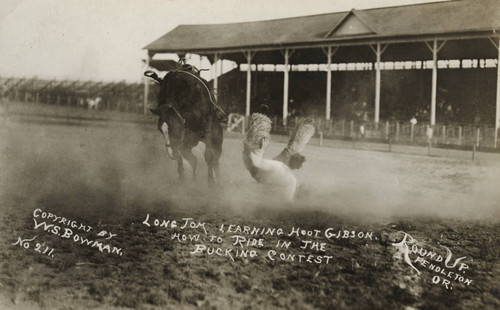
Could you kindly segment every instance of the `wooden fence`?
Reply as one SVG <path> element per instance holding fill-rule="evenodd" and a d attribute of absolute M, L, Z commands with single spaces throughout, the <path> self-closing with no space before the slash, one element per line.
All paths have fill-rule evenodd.
<path fill-rule="evenodd" d="M 492 126 L 467 124 L 437 124 L 431 128 L 426 124 L 412 124 L 408 121 L 406 122 L 392 121 L 382 121 L 377 124 L 373 122 L 357 122 L 353 120 L 335 120 L 315 119 L 316 135 L 326 139 L 360 140 L 387 143 L 401 144 L 426 145 L 430 143 L 432 146 L 454 148 L 470 148 L 474 145 L 477 148 L 485 150 L 495 150 L 495 128 Z M 279 134 L 288 134 L 295 125 L 298 119 L 294 118 L 289 120 L 285 127 L 279 117 L 272 118 L 273 124 L 273 132 Z"/>
<path fill-rule="evenodd" d="M 317 129 L 316 134 L 325 139 L 334 139 L 376 141 L 386 143 L 425 145 L 430 144 L 437 147 L 464 148 L 474 147 L 485 150 L 495 150 L 495 130 L 494 126 L 467 124 L 438 124 L 432 127 L 432 137 L 428 137 L 430 127 L 426 124 L 395 121 L 382 121 L 377 124 L 370 122 L 359 122 L 351 120 L 335 120 L 315 119 L 315 125 Z M 81 105 L 83 99 L 101 97 L 103 102 L 97 110 L 101 111 L 115 111 L 139 114 L 143 114 L 143 84 L 138 83 L 114 82 L 109 83 L 88 81 L 50 80 L 43 80 L 35 78 L 10 78 L 0 77 L 0 99 L 5 102 L 13 102 L 36 103 L 51 106 L 62 106 L 75 109 L 82 109 L 86 107 Z M 279 117 L 273 117 L 273 133 L 287 135 L 297 122 L 297 118 L 288 119 L 288 123 L 285 127 Z M 234 119 L 236 123 L 227 125 L 237 127 L 240 132 L 245 130 L 243 124 Z M 79 117 L 83 119 L 90 118 L 96 118 L 96 116 L 84 115 Z M 69 119 L 73 116 L 63 116 Z"/>

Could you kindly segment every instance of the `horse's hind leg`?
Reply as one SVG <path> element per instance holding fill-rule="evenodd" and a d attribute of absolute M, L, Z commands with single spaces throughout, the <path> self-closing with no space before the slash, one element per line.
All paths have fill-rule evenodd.
<path fill-rule="evenodd" d="M 221 183 L 219 162 L 222 152 L 222 148 L 223 136 L 222 127 L 220 125 L 212 127 L 212 132 L 207 144 L 207 150 L 210 150 L 210 154 L 209 158 L 205 157 L 207 161 L 207 165 L 209 166 L 209 181 L 213 181 L 213 175 L 215 172 L 215 181 L 220 184 Z"/>
<path fill-rule="evenodd" d="M 182 146 L 181 151 L 182 156 L 186 159 L 192 168 L 193 178 L 197 177 L 196 176 L 197 170 L 197 165 L 198 161 L 196 157 L 192 152 L 193 147 L 195 147 L 198 143 L 199 142 L 196 136 L 192 134 L 187 133 L 184 137 Z"/>
<path fill-rule="evenodd" d="M 218 162 L 216 162 L 213 169 L 214 169 L 216 183 L 217 181 L 220 185 L 221 178 L 220 177 L 220 167 Z"/>
<path fill-rule="evenodd" d="M 210 184 L 214 183 L 214 170 L 213 161 L 214 157 L 213 150 L 210 144 L 207 144 L 206 147 L 204 155 L 208 168 L 208 181 Z"/>
<path fill-rule="evenodd" d="M 179 177 L 180 180 L 184 180 L 184 170 L 182 156 L 179 155 L 177 158 L 178 170 L 177 168 Z"/>
<path fill-rule="evenodd" d="M 209 183 L 220 183 L 220 175 L 219 160 L 221 155 L 221 151 L 216 147 L 213 146 L 215 145 L 207 144 L 204 156 L 207 163 L 208 169 L 208 179 Z M 215 175 L 215 180 L 214 177 L 214 173 Z"/>
<path fill-rule="evenodd" d="M 220 172 L 220 168 L 219 161 L 221 156 L 222 150 L 216 146 L 213 146 L 213 150 L 212 167 L 215 174 L 215 178 L 216 182 L 220 184 L 221 182 Z"/>
<path fill-rule="evenodd" d="M 196 157 L 192 152 L 192 149 L 188 147 L 189 148 L 184 148 L 181 153 L 182 153 L 182 155 L 188 162 L 192 168 L 193 178 L 197 177 L 196 176 L 197 170 L 197 161 L 198 161 Z"/>

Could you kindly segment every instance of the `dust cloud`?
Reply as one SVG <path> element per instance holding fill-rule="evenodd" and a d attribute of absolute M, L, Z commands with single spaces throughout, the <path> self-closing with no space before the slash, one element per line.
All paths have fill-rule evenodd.
<path fill-rule="evenodd" d="M 169 171 L 162 168 L 158 159 L 163 157 L 147 138 L 140 135 L 145 131 L 115 128 L 110 129 L 27 125 L 16 124 L 2 131 L 2 153 L 0 182 L 2 189 L 1 195 L 2 205 L 25 209 L 46 208 L 55 211 L 64 211 L 68 216 L 87 217 L 92 214 L 99 218 L 116 219 L 128 214 L 143 204 L 150 205 L 160 201 L 167 202 L 171 189 L 168 185 L 171 179 L 164 177 L 169 175 Z"/>
<path fill-rule="evenodd" d="M 199 161 L 199 172 L 196 180 L 192 179 L 190 169 L 186 163 L 186 181 L 178 181 L 176 162 L 168 159 L 161 136 L 154 126 L 117 124 L 106 128 L 13 123 L 0 129 L 1 144 L 0 149 L 0 197 L 1 209 L 31 212 L 37 207 L 76 219 L 112 222 L 141 218 L 147 212 L 179 212 L 193 216 L 200 213 L 228 216 L 285 217 L 290 214 L 303 214 L 319 218 L 333 216 L 351 218 L 360 221 L 384 221 L 396 217 L 436 217 L 449 219 L 498 221 L 500 214 L 498 207 L 500 196 L 492 185 L 500 170 L 499 162 L 474 162 L 452 159 L 335 148 L 322 148 L 312 145 L 308 146 L 304 154 L 308 158 L 303 168 L 295 173 L 300 184 L 295 203 L 284 203 L 273 190 L 255 182 L 244 167 L 241 157 L 242 139 L 226 137 L 221 161 L 222 179 L 219 187 L 208 187 L 206 165 L 203 158 L 204 145 L 200 144 L 193 150 Z M 266 154 L 270 158 L 281 151 L 282 143 L 274 142 Z"/>

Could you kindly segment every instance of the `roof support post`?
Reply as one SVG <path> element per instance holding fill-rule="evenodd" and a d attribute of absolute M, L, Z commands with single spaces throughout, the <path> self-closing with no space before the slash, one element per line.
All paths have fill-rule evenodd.
<path fill-rule="evenodd" d="M 334 50 L 330 45 L 327 49 L 328 50 L 323 49 L 323 51 L 327 57 L 327 75 L 326 96 L 326 120 L 330 120 L 331 114 L 331 98 L 332 76 L 331 68 L 332 62 L 332 58 L 338 49 L 336 46 Z"/>
<path fill-rule="evenodd" d="M 432 78 L 432 83 L 431 104 L 431 118 L 430 122 L 431 126 L 435 126 L 436 116 L 436 111 L 437 89 L 437 40 L 433 40 L 433 46 L 432 50 L 433 56 Z"/>
<path fill-rule="evenodd" d="M 246 103 L 245 116 L 250 116 L 251 98 L 251 70 L 252 72 L 251 65 L 252 59 L 255 53 L 255 52 L 248 51 L 244 54 L 247 60 L 247 72 L 246 99 Z"/>
<path fill-rule="evenodd" d="M 380 102 L 381 80 L 381 56 L 385 50 L 388 46 L 388 44 L 387 44 L 383 47 L 382 48 L 380 43 L 377 43 L 376 48 L 374 48 L 371 44 L 370 47 L 375 53 L 376 55 L 376 62 L 375 67 L 376 71 L 375 82 L 375 106 L 374 121 L 377 125 L 379 123 L 380 107 Z"/>
<path fill-rule="evenodd" d="M 494 144 L 494 148 L 498 147 L 497 146 L 498 134 L 498 130 L 500 126 L 500 36 L 498 39 L 498 44 L 495 42 L 493 38 L 490 38 L 491 41 L 496 48 L 498 52 L 497 65 L 497 71 L 496 102 L 496 110 L 495 125 Z"/>
<path fill-rule="evenodd" d="M 497 71 L 497 82 L 496 103 L 496 111 L 495 130 L 495 138 L 494 147 L 496 148 L 497 146 L 498 130 L 500 126 L 500 37 L 499 40 L 497 48 L 498 52 Z"/>
<path fill-rule="evenodd" d="M 214 55 L 214 60 L 213 83 L 214 93 L 216 98 L 218 98 L 218 76 L 219 72 L 218 67 L 218 63 L 220 54 L 216 53 Z"/>
<path fill-rule="evenodd" d="M 431 106 L 430 125 L 434 127 L 436 120 L 436 111 L 437 89 L 437 80 L 438 58 L 438 53 L 447 41 L 443 41 L 438 47 L 438 41 L 433 39 L 433 43 L 432 47 L 428 42 L 425 42 L 428 47 L 433 54 L 432 80 Z"/>
<path fill-rule="evenodd" d="M 380 43 L 377 43 L 376 58 L 376 62 L 377 62 L 376 66 L 375 95 L 375 107 L 374 122 L 377 123 L 379 122 L 380 108 L 380 101 L 381 79 L 381 70 L 380 66 L 381 60 L 381 48 Z"/>
<path fill-rule="evenodd" d="M 149 78 L 143 75 L 144 87 L 144 89 L 143 114 L 146 115 L 148 110 L 148 106 L 149 88 Z M 148 68 L 150 63 L 153 56 L 153 55 L 148 53 L 146 60 L 145 66 L 146 70 Z"/>
<path fill-rule="evenodd" d="M 284 77 L 283 98 L 283 124 L 285 127 L 287 123 L 288 111 L 288 106 L 289 84 L 289 59 L 291 55 L 292 55 L 294 51 L 287 48 L 286 48 L 283 54 L 284 58 Z"/>

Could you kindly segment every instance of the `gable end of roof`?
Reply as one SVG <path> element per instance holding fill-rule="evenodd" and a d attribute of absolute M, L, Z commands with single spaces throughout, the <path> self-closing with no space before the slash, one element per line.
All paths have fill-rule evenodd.
<path fill-rule="evenodd" d="M 375 28 L 368 23 L 365 19 L 360 16 L 355 9 L 351 9 L 351 11 L 347 12 L 341 20 L 336 24 L 334 26 L 325 36 L 325 38 L 328 38 L 332 36 L 341 28 L 345 25 L 349 23 L 354 23 L 352 22 L 357 21 L 366 28 L 358 32 L 359 35 L 364 34 L 377 34 L 378 32 Z M 355 35 L 355 33 L 350 33 L 350 35 Z"/>

